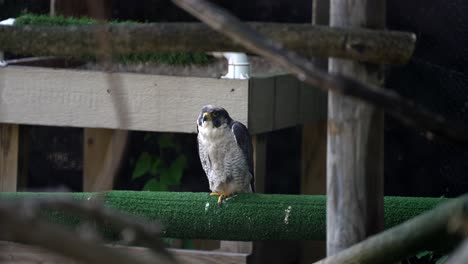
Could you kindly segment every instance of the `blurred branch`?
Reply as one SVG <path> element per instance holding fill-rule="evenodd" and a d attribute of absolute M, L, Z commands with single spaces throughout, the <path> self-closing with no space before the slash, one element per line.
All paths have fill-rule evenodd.
<path fill-rule="evenodd" d="M 129 241 L 126 242 L 134 242 L 145 246 L 153 250 L 154 252 L 170 259 L 172 257 L 165 248 L 160 238 L 162 230 L 160 226 L 155 224 L 145 223 L 139 219 L 125 214 L 117 213 L 116 211 L 100 206 L 101 202 L 99 195 L 91 199 L 88 199 L 88 203 L 78 203 L 63 199 L 46 200 L 40 199 L 30 203 L 39 210 L 54 210 L 75 215 L 86 219 L 103 227 L 109 225 L 113 228 L 118 230 L 126 235 Z"/>
<path fill-rule="evenodd" d="M 466 195 L 446 203 L 433 210 L 416 217 L 402 224 L 371 237 L 342 251 L 335 255 L 326 258 L 315 263 L 331 264 L 336 263 L 342 264 L 347 263 L 394 263 L 417 252 L 442 246 L 446 247 L 457 240 L 448 227 L 451 220 L 460 216 L 467 217 L 468 212 L 464 208 L 468 206 L 468 195 Z M 464 262 L 455 262 L 459 264 Z"/>
<path fill-rule="evenodd" d="M 443 263 L 447 264 L 453 264 L 468 263 L 468 239 L 465 239 L 465 240 L 452 254 L 447 260 L 447 261 Z"/>
<path fill-rule="evenodd" d="M 200 0 L 172 0 L 176 4 L 207 24 L 212 28 L 224 34 L 253 52 L 263 56 L 277 63 L 297 76 L 299 80 L 324 90 L 357 98 L 381 108 L 407 125 L 428 130 L 427 136 L 429 140 L 437 136 L 468 146 L 468 128 L 461 125 L 450 123 L 442 116 L 431 112 L 390 90 L 377 87 L 342 75 L 330 74 L 313 66 L 310 62 L 275 42 L 265 37 L 226 11 L 206 1 Z"/>
<path fill-rule="evenodd" d="M 249 49 L 213 30 L 201 23 L 147 23 L 143 24 L 118 24 L 106 25 L 102 24 L 85 26 L 24 26 L 0 27 L 0 46 L 1 50 L 40 56 L 47 55 L 80 57 L 97 53 L 96 46 L 102 41 L 95 38 L 96 33 L 106 37 L 115 54 L 163 52 L 198 51 L 210 52 L 215 51 L 248 51 Z M 258 23 L 246 23 L 251 27 L 285 47 L 294 51 L 303 57 L 336 57 L 377 63 L 392 64 L 403 64 L 409 61 L 414 50 L 415 44 L 415 35 L 407 32 L 387 31 L 381 31 L 366 29 L 356 29 L 334 28 L 304 24 Z"/>
<path fill-rule="evenodd" d="M 117 225 L 127 225 L 141 232 L 142 224 L 123 215 L 108 211 L 101 211 L 100 209 L 88 207 L 78 203 L 59 201 L 42 201 L 38 202 L 23 200 L 18 201 L 10 201 L 0 203 L 0 239 L 3 240 L 36 245 L 69 257 L 88 263 L 151 263 L 128 255 L 117 249 L 111 248 L 103 245 L 97 241 L 95 234 L 90 234 L 91 231 L 78 233 L 68 230 L 63 227 L 49 223 L 41 219 L 40 209 L 48 209 L 52 210 L 60 208 L 80 214 L 92 218 L 96 217 L 102 221 L 108 221 Z M 162 263 L 173 263 L 172 258 L 169 258 L 167 251 L 159 250 L 153 250 L 154 258 Z M 68 210 L 68 206 L 73 207 Z"/>

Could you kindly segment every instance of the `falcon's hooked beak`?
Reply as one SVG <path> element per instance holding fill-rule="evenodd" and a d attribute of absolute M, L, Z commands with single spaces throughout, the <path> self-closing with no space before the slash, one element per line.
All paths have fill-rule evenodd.
<path fill-rule="evenodd" d="M 207 112 L 206 112 L 204 113 L 203 114 L 203 122 L 208 121 L 212 121 L 212 114 Z"/>

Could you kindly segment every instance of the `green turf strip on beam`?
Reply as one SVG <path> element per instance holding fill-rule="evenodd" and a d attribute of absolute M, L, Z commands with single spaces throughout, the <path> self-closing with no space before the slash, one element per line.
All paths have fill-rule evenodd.
<path fill-rule="evenodd" d="M 112 191 L 103 193 L 74 193 L 64 195 L 74 199 L 92 202 L 103 200 L 106 206 L 153 221 L 160 221 L 165 227 L 164 237 L 194 239 L 244 240 L 248 241 L 257 240 L 324 240 L 326 232 L 326 196 L 298 195 L 242 194 L 228 199 L 218 206 L 215 197 L 210 197 L 208 193 L 124 191 Z M 429 198 L 385 197 L 385 229 L 399 224 L 424 212 L 434 208 L 440 203 L 449 200 L 444 198 Z M 0 201 L 18 198 L 49 198 L 65 194 L 49 193 L 34 193 L 21 192 L 17 193 L 0 193 Z M 49 213 L 45 215 L 54 222 L 75 225 L 82 221 L 74 217 L 67 216 L 59 212 Z"/>
<path fill-rule="evenodd" d="M 214 58 L 204 52 L 184 52 L 163 52 L 145 53 L 123 54 L 116 57 L 117 61 L 124 64 L 139 63 L 158 63 L 172 65 L 206 65 L 214 62 Z M 54 16 L 30 14 L 25 14 L 16 18 L 14 25 L 21 26 L 83 26 L 96 24 L 97 20 L 87 17 L 76 17 Z M 111 24 L 138 24 L 138 22 L 129 20 L 125 21 L 119 21 L 116 20 L 107 22 Z M 95 60 L 94 56 L 84 56 L 80 58 L 86 60 Z"/>

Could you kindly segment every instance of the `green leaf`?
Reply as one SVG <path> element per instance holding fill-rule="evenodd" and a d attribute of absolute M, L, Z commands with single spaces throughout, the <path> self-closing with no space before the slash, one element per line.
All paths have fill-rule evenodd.
<path fill-rule="evenodd" d="M 165 183 L 170 186 L 171 185 L 179 185 L 182 177 L 183 176 L 183 172 L 186 166 L 187 161 L 185 155 L 181 155 L 174 161 L 173 161 L 169 168 L 163 171 L 161 175 L 161 181 Z"/>
<path fill-rule="evenodd" d="M 160 182 L 163 184 L 168 185 L 166 186 L 174 185 L 172 177 L 170 170 L 166 168 L 162 170 L 160 176 Z"/>
<path fill-rule="evenodd" d="M 144 191 L 154 191 L 158 189 L 159 183 L 156 179 L 151 179 L 147 181 L 143 188 Z"/>
<path fill-rule="evenodd" d="M 153 176 L 155 176 L 161 172 L 162 162 L 160 158 L 155 158 L 155 159 L 151 166 L 150 170 L 150 174 Z"/>
<path fill-rule="evenodd" d="M 132 175 L 132 179 L 136 179 L 144 175 L 150 170 L 152 162 L 153 162 L 153 157 L 152 157 L 148 154 L 150 153 L 144 152 L 139 156 L 139 159 L 137 160 L 135 168 Z"/>
<path fill-rule="evenodd" d="M 428 255 L 432 254 L 432 252 L 430 251 L 424 250 L 426 251 L 422 251 L 417 254 L 416 255 L 417 258 L 419 259 Z"/>
<path fill-rule="evenodd" d="M 185 249 L 195 249 L 195 244 L 194 246 L 193 240 L 189 239 L 183 239 L 182 242 L 182 248 Z"/>
<path fill-rule="evenodd" d="M 430 254 L 432 254 L 432 252 L 427 250 L 423 250 L 425 251 L 422 251 L 417 254 L 416 255 L 416 256 L 418 259 L 426 256 Z"/>
<path fill-rule="evenodd" d="M 445 263 L 445 261 L 449 258 L 447 257 L 449 256 L 445 255 L 441 257 L 434 263 L 437 264 L 441 264 Z"/>
<path fill-rule="evenodd" d="M 161 149 L 174 148 L 175 146 L 174 141 L 173 143 L 172 136 L 169 134 L 165 133 L 160 135 L 158 140 L 159 148 Z"/>
<path fill-rule="evenodd" d="M 145 185 L 143 188 L 144 191 L 166 191 L 168 190 L 168 186 L 167 185 L 162 183 L 155 179 L 150 179 Z"/>

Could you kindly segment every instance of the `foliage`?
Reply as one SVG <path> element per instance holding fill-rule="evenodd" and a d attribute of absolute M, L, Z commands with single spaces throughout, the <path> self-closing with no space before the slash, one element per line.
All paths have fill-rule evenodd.
<path fill-rule="evenodd" d="M 184 170 L 187 165 L 187 160 L 185 155 L 181 153 L 181 147 L 171 134 L 163 133 L 165 134 L 147 133 L 144 140 L 149 145 L 158 145 L 158 155 L 147 152 L 142 152 L 136 162 L 134 170 L 133 169 L 132 179 L 136 180 L 142 177 L 149 177 L 143 188 L 144 191 L 169 191 L 170 187 L 180 185 Z M 190 239 L 185 239 L 163 238 L 163 241 L 166 247 L 174 247 L 180 241 L 181 245 L 180 246 L 185 249 L 194 249 L 193 241 Z M 169 151 L 173 155 L 163 155 Z M 175 159 L 167 158 L 167 156 L 176 157 Z"/>
<path fill-rule="evenodd" d="M 145 142 L 151 144 L 151 142 L 157 140 L 158 154 L 152 154 L 148 152 L 142 152 L 139 157 L 135 165 L 135 168 L 132 175 L 132 179 L 137 179 L 144 176 L 149 176 L 142 190 L 153 191 L 168 191 L 170 187 L 179 185 L 187 164 L 187 160 L 185 155 L 181 153 L 180 146 L 174 140 L 171 134 L 160 134 L 148 133 L 145 137 Z M 175 153 L 175 159 L 171 160 L 163 154 L 169 150 Z"/>
<path fill-rule="evenodd" d="M 77 25 L 75 26 L 84 25 L 88 25 L 95 24 L 96 20 L 90 18 L 84 17 L 73 17 L 55 16 L 41 15 L 29 14 L 25 14 L 18 17 L 15 21 L 15 25 L 23 26 L 27 25 L 44 26 L 66 26 Z"/>
<path fill-rule="evenodd" d="M 159 52 L 157 53 L 142 53 L 126 54 L 117 56 L 117 61 L 124 64 L 139 63 L 158 63 L 172 65 L 188 65 L 192 64 L 199 65 L 203 65 L 208 64 L 214 61 L 213 57 L 203 52 Z M 71 17 L 25 14 L 16 18 L 15 25 L 26 26 L 26 25 L 45 26 L 82 26 L 96 24 L 97 20 L 87 17 Z M 139 22 L 127 20 L 125 21 L 112 20 L 109 24 L 135 24 Z M 95 60 L 91 57 L 84 57 L 85 60 Z"/>
<path fill-rule="evenodd" d="M 403 261 L 402 260 L 402 264 L 444 264 L 448 257 L 447 255 L 441 255 L 435 252 L 426 250 L 420 252 L 414 256 Z"/>

